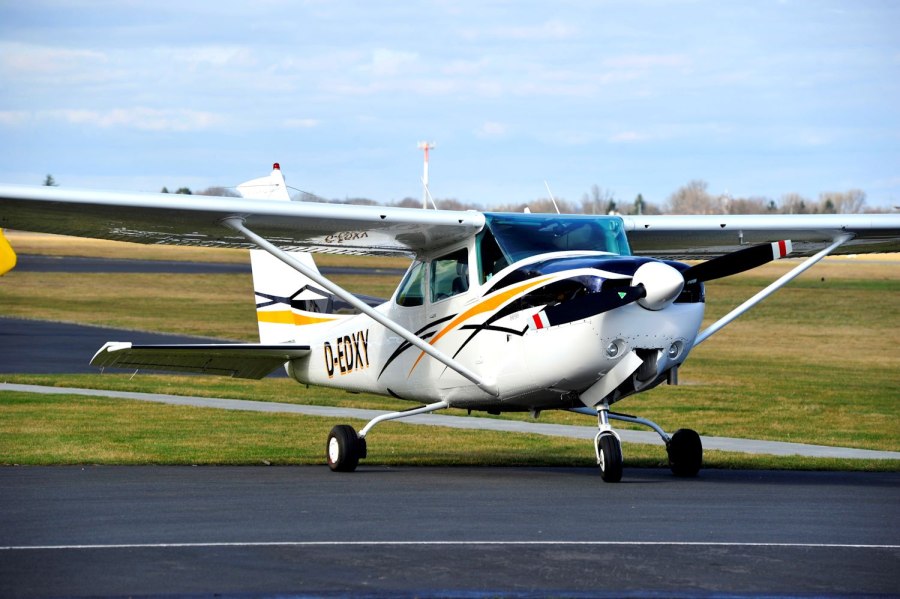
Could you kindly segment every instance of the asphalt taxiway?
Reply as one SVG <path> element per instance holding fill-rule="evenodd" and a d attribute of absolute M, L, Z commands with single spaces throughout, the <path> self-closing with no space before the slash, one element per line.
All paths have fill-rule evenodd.
<path fill-rule="evenodd" d="M 895 594 L 900 586 L 900 473 L 859 473 L 704 471 L 698 479 L 680 480 L 661 470 L 628 470 L 623 484 L 603 484 L 593 469 L 535 468 L 364 468 L 353 474 L 336 474 L 323 467 L 65 467 L 0 469 L 0 596 L 176 594 L 406 594 L 410 595 L 585 594 L 589 596 L 743 594 Z"/>
<path fill-rule="evenodd" d="M 106 342 L 120 340 L 143 344 L 214 343 L 223 341 L 219 339 L 134 331 L 95 326 L 24 319 L 0 317 L 0 373 L 43 374 L 64 373 L 68 374 L 89 373 L 95 374 L 99 371 L 89 364 L 92 357 Z"/>

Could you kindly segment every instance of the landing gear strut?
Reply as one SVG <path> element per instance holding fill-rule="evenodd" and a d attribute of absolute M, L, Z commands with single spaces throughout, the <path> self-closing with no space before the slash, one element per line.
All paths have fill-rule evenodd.
<path fill-rule="evenodd" d="M 690 429 L 679 429 L 670 436 L 657 424 L 647 419 L 609 411 L 608 403 L 604 401 L 593 408 L 572 408 L 574 412 L 597 415 L 599 431 L 595 438 L 596 456 L 602 479 L 606 482 L 620 482 L 622 475 L 622 459 L 621 440 L 609 424 L 610 419 L 619 420 L 647 426 L 659 434 L 666 446 L 670 468 L 676 477 L 696 477 L 702 465 L 702 443 L 699 434 Z"/>
<path fill-rule="evenodd" d="M 598 423 L 599 431 L 595 438 L 595 446 L 597 461 L 602 479 L 606 482 L 618 482 L 622 479 L 623 461 L 620 438 L 612 429 L 609 423 L 609 406 L 604 402 L 598 409 Z"/>
<path fill-rule="evenodd" d="M 338 472 L 353 472 L 357 467 L 360 460 L 367 457 L 366 434 L 377 424 L 384 421 L 397 419 L 431 412 L 449 407 L 449 402 L 441 401 L 417 408 L 398 412 L 385 413 L 373 419 L 358 433 L 350 425 L 336 425 L 329 434 L 326 445 L 326 457 L 330 470 Z"/>

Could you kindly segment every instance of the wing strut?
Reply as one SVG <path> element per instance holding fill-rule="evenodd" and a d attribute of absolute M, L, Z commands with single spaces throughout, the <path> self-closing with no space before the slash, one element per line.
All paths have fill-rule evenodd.
<path fill-rule="evenodd" d="M 308 268 L 289 254 L 245 227 L 243 219 L 239 217 L 231 217 L 221 220 L 224 225 L 238 232 L 250 241 L 326 289 L 399 336 L 472 382 L 485 392 L 495 397 L 500 396 L 496 385 L 486 381 L 480 376 L 426 342 L 416 335 L 363 302 L 352 294 L 321 275 L 321 274 Z"/>
<path fill-rule="evenodd" d="M 743 303 L 701 332 L 695 340 L 693 346 L 694 348 L 712 335 L 792 280 L 853 237 L 849 235 L 844 235 L 835 240 L 831 245 L 812 256 Z"/>

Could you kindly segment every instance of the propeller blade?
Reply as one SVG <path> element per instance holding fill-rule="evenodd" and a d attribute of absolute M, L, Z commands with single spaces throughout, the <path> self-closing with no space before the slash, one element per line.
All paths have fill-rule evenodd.
<path fill-rule="evenodd" d="M 690 284 L 708 281 L 733 275 L 752 269 L 777 259 L 785 257 L 793 250 L 789 239 L 781 241 L 753 246 L 715 258 L 691 267 L 683 272 L 685 284 Z"/>
<path fill-rule="evenodd" d="M 604 290 L 565 301 L 555 305 L 546 307 L 543 311 L 546 316 L 547 326 L 552 326 L 584 319 L 628 304 L 647 296 L 643 284 L 633 287 L 626 287 Z"/>

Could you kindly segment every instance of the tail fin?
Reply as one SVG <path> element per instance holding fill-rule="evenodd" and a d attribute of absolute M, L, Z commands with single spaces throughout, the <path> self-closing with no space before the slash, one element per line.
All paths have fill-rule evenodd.
<path fill-rule="evenodd" d="M 263 250 L 251 250 L 251 264 L 255 294 L 260 340 L 262 344 L 296 343 L 300 326 L 331 323 L 341 317 L 330 314 L 333 308 L 333 297 L 311 280 Z M 290 201 L 290 195 L 277 162 L 270 175 L 249 181 L 238 186 L 239 193 L 245 198 Z M 290 252 L 294 258 L 318 272 L 311 254 L 304 252 Z"/>
<path fill-rule="evenodd" d="M 2 233 L 2 229 L 0 229 L 0 276 L 13 269 L 17 262 L 17 257 L 13 249 Z"/>

